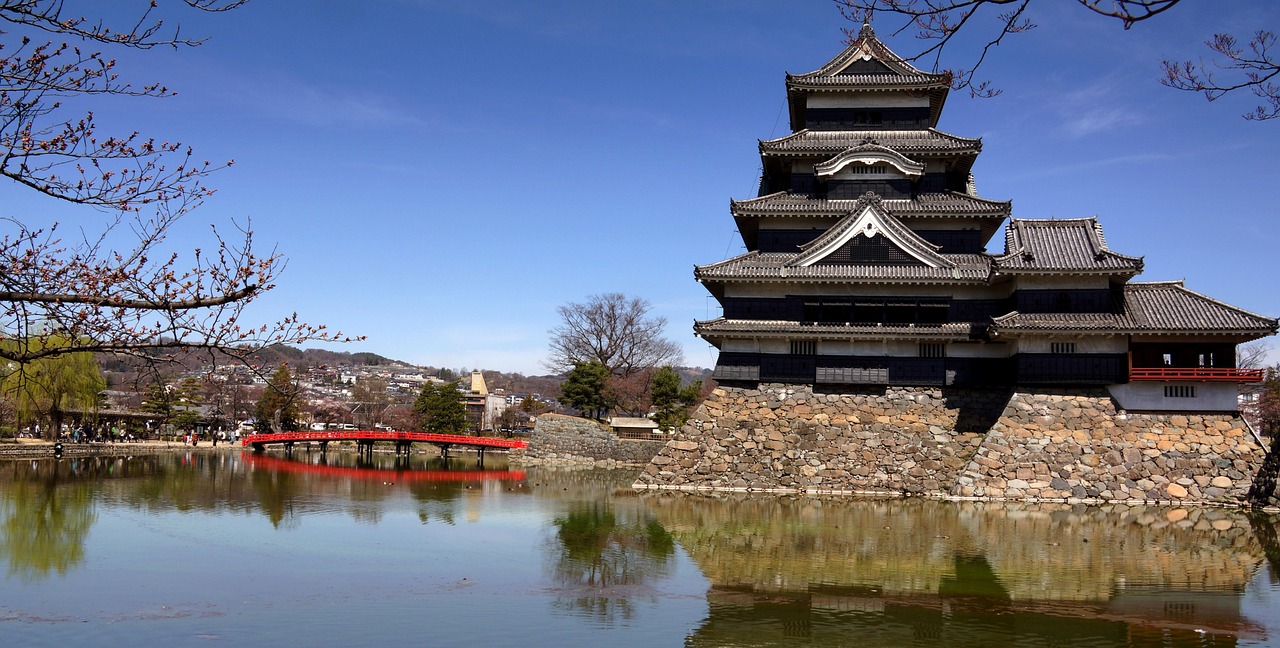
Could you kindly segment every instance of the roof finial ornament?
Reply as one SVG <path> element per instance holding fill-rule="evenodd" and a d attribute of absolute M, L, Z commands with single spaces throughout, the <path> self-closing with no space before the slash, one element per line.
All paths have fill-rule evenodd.
<path fill-rule="evenodd" d="M 865 39 L 874 39 L 875 35 L 874 30 L 870 24 L 871 18 L 870 12 L 868 12 L 860 29 L 858 35 L 858 39 L 862 40 Z"/>

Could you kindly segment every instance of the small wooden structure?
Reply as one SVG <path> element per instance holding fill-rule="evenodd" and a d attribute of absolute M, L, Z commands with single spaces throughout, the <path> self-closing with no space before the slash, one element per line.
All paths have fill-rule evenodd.
<path fill-rule="evenodd" d="M 636 417 L 612 417 L 609 424 L 617 437 L 622 439 L 654 441 L 661 433 L 656 422 L 648 418 Z"/>

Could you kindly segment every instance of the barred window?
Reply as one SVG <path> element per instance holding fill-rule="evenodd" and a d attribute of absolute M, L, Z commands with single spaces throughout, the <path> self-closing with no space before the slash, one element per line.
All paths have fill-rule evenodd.
<path fill-rule="evenodd" d="M 850 174 L 856 175 L 887 174 L 887 165 L 862 165 L 860 166 L 853 166 L 847 167 Z"/>
<path fill-rule="evenodd" d="M 1076 342 L 1052 342 L 1050 345 L 1050 349 L 1051 353 L 1060 354 L 1072 354 L 1076 353 Z"/>
<path fill-rule="evenodd" d="M 945 344 L 941 343 L 920 343 L 918 352 L 920 358 L 940 358 L 945 357 Z"/>
<path fill-rule="evenodd" d="M 1195 386 L 1191 385 L 1168 385 L 1164 387 L 1164 396 L 1167 398 L 1195 398 Z"/>
<path fill-rule="evenodd" d="M 812 340 L 794 340 L 790 342 L 791 355 L 816 355 L 816 341 Z"/>

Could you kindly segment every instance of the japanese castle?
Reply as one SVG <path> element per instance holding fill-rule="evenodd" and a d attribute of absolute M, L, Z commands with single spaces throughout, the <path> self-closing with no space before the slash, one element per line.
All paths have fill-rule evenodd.
<path fill-rule="evenodd" d="M 867 25 L 842 53 L 817 70 L 785 78 L 792 134 L 759 143 L 763 169 L 758 198 L 730 202 L 747 253 L 695 269 L 695 276 L 723 307 L 723 317 L 695 323 L 695 332 L 720 350 L 714 378 L 728 385 L 792 383 L 831 389 L 887 385 L 965 387 L 1072 386 L 1106 387 L 1121 408 L 1138 410 L 1235 411 L 1238 383 L 1261 380 L 1261 371 L 1236 369 L 1236 345 L 1276 333 L 1278 321 L 1236 308 L 1186 288 L 1182 282 L 1136 282 L 1144 259 L 1110 250 L 1097 218 L 1043 220 L 1011 218 L 1011 203 L 977 196 L 971 170 L 983 143 L 936 129 L 949 88 L 945 75 L 923 72 L 888 50 Z M 1004 251 L 994 255 L 985 248 L 1004 224 Z"/>

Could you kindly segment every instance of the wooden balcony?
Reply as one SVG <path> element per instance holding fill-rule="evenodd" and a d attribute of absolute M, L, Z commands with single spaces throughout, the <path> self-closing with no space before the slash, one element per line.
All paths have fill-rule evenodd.
<path fill-rule="evenodd" d="M 1264 369 L 1207 368 L 1159 367 L 1157 368 L 1133 368 L 1130 372 L 1130 381 L 1166 381 L 1221 382 L 1250 383 L 1262 382 L 1264 376 Z"/>

